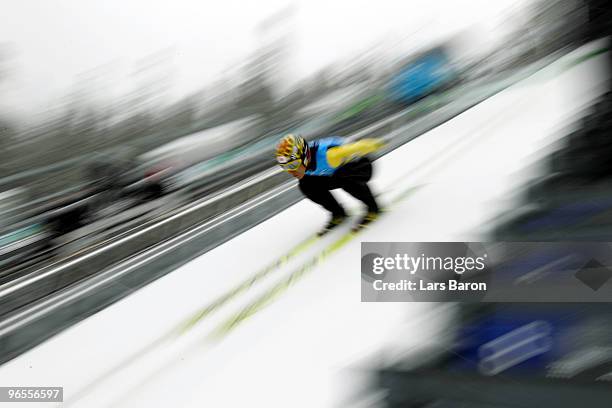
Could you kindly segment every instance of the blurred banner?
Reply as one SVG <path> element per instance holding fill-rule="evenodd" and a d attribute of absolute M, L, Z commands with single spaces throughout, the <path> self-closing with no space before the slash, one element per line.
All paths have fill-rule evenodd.
<path fill-rule="evenodd" d="M 605 242 L 512 242 L 490 243 L 440 242 L 421 243 L 391 242 L 363 242 L 361 252 L 362 302 L 402 302 L 431 302 L 450 301 L 475 302 L 612 302 L 612 285 L 607 284 L 612 277 L 612 244 Z"/>

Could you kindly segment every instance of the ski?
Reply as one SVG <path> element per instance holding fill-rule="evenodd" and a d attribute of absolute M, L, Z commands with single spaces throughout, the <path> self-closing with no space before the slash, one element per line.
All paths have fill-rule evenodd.
<path fill-rule="evenodd" d="M 246 320 L 264 308 L 271 303 L 289 288 L 293 284 L 320 265 L 333 254 L 342 248 L 366 228 L 375 223 L 388 211 L 382 211 L 380 216 L 365 227 L 357 228 L 353 228 L 331 243 L 318 254 L 310 259 L 277 283 L 275 285 L 221 324 L 210 334 L 209 339 L 213 341 L 219 340 L 227 335 Z M 404 191 L 396 196 L 393 201 L 389 204 L 390 208 L 396 205 L 409 195 L 415 192 L 420 187 L 414 187 Z"/>
<path fill-rule="evenodd" d="M 305 276 L 307 273 L 323 263 L 329 256 L 343 247 L 357 235 L 359 231 L 350 230 L 327 247 L 319 254 L 315 256 L 295 270 L 264 293 L 221 324 L 210 334 L 210 339 L 214 340 L 218 340 L 224 337 L 243 322 L 270 304 L 298 280 Z"/>
<path fill-rule="evenodd" d="M 182 335 L 215 311 L 249 289 L 275 271 L 281 268 L 293 259 L 306 251 L 318 242 L 338 230 L 338 228 L 322 233 L 316 233 L 301 241 L 290 249 L 284 254 L 257 272 L 238 284 L 227 292 L 217 298 L 201 309 L 196 312 L 177 327 L 174 332 L 178 335 Z"/>

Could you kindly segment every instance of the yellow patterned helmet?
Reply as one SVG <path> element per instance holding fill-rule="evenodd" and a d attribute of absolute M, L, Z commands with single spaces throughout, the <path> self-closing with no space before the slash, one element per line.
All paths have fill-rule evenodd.
<path fill-rule="evenodd" d="M 288 134 L 279 141 L 276 147 L 276 159 L 278 164 L 284 169 L 289 171 L 293 171 L 299 168 L 301 164 L 308 165 L 308 146 L 304 138 L 300 136 L 292 134 Z"/>

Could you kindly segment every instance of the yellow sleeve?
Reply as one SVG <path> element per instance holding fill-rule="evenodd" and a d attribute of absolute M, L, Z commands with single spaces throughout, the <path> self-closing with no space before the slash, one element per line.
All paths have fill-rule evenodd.
<path fill-rule="evenodd" d="M 327 161 L 331 167 L 336 168 L 347 162 L 366 155 L 380 149 L 384 146 L 384 142 L 382 139 L 374 138 L 366 138 L 368 139 L 363 139 L 356 142 L 330 148 L 326 153 Z"/>

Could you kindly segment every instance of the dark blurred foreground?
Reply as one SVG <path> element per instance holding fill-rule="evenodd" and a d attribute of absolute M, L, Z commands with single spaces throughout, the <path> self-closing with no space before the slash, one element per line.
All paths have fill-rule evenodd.
<path fill-rule="evenodd" d="M 462 408 L 533 407 L 608 407 L 612 398 L 612 339 L 608 319 L 611 309 L 608 304 L 561 304 L 535 303 L 531 304 L 510 304 L 464 305 L 453 310 L 449 326 L 437 338 L 433 338 L 429 347 L 383 368 L 375 379 L 384 392 L 380 406 L 393 407 Z"/>

